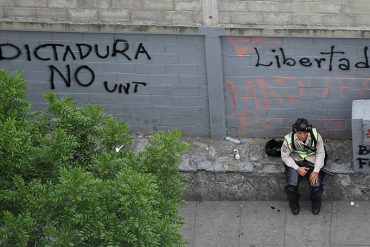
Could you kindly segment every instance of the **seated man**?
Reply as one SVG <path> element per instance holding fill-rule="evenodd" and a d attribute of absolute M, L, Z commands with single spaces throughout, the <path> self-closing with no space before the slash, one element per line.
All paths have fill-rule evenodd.
<path fill-rule="evenodd" d="M 281 150 L 281 157 L 285 164 L 287 169 L 288 183 L 285 189 L 291 210 L 294 215 L 298 214 L 300 209 L 299 204 L 298 184 L 301 177 L 308 178 L 311 190 L 312 212 L 315 215 L 319 214 L 321 205 L 321 197 L 323 192 L 322 179 L 320 171 L 324 164 L 325 158 L 325 153 L 324 144 L 321 136 L 316 129 L 309 125 L 308 120 L 302 118 L 298 118 L 292 127 L 292 131 L 284 137 L 284 141 Z M 315 169 L 312 170 L 307 167 L 307 162 L 311 163 Z"/>

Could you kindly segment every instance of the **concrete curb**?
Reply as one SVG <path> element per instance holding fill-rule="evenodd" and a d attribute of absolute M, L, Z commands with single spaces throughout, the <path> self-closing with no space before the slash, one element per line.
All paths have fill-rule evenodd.
<path fill-rule="evenodd" d="M 182 139 L 191 145 L 183 156 L 183 160 L 179 167 L 179 171 L 183 173 L 186 179 L 187 190 L 185 194 L 185 200 L 205 201 L 224 200 L 285 200 L 286 196 L 283 190 L 286 184 L 285 171 L 282 159 L 266 156 L 264 146 L 268 139 L 264 138 L 252 138 L 242 139 L 246 143 L 237 145 L 223 140 L 217 140 L 206 137 L 185 137 Z M 325 144 L 328 154 L 327 168 L 336 175 L 326 178 L 324 200 L 368 200 L 370 196 L 370 174 L 358 173 L 353 170 L 352 159 L 352 142 L 348 140 L 325 140 Z M 309 185 L 302 180 L 300 186 L 300 191 L 303 199 L 308 199 Z M 147 138 L 143 137 L 135 140 L 135 150 L 143 149 L 147 142 Z M 239 160 L 235 159 L 233 151 L 236 147 L 239 151 L 241 157 Z"/>

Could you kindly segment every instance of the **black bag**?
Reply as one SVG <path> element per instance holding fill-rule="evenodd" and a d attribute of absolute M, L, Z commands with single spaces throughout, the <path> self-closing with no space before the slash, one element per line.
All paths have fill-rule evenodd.
<path fill-rule="evenodd" d="M 281 157 L 281 147 L 283 143 L 283 141 L 277 141 L 274 139 L 272 139 L 267 142 L 266 141 L 265 147 L 265 151 L 268 156 L 275 157 Z"/>

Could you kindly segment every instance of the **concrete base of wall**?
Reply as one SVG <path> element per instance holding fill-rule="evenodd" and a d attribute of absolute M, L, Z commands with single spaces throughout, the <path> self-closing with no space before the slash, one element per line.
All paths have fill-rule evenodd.
<path fill-rule="evenodd" d="M 195 201 L 224 200 L 234 201 L 257 200 L 286 200 L 286 196 L 284 191 L 285 181 L 285 175 L 282 173 L 265 173 L 259 174 L 236 172 L 212 172 L 198 171 L 196 172 L 184 172 L 187 178 L 187 183 L 188 189 L 185 195 L 185 200 Z M 336 173 L 333 177 L 329 177 L 326 181 L 324 188 L 325 188 L 323 198 L 329 200 L 369 200 L 370 194 L 369 192 L 370 176 L 362 174 L 344 174 Z M 300 184 L 300 192 L 302 200 L 309 200 L 309 187 L 306 181 L 302 180 Z"/>
<path fill-rule="evenodd" d="M 284 189 L 286 182 L 284 165 L 281 159 L 270 157 L 265 154 L 264 146 L 268 139 L 258 138 L 242 139 L 247 143 L 238 145 L 233 144 L 224 140 L 216 140 L 208 138 L 194 137 L 183 137 L 191 146 L 183 156 L 183 161 L 178 169 L 185 175 L 188 189 L 185 194 L 185 199 L 198 201 L 207 200 L 286 200 Z M 328 154 L 328 160 L 326 168 L 333 172 L 335 176 L 327 177 L 325 185 L 324 199 L 333 200 L 370 200 L 370 175 L 354 171 L 352 163 L 352 142 L 348 140 L 325 140 L 325 144 Z M 304 201 L 309 199 L 309 187 L 307 181 L 301 179 L 300 188 L 301 197 Z M 135 140 L 135 148 L 143 148 L 146 142 L 145 138 Z M 233 153 L 233 149 L 238 149 L 241 158 L 236 160 Z"/>

